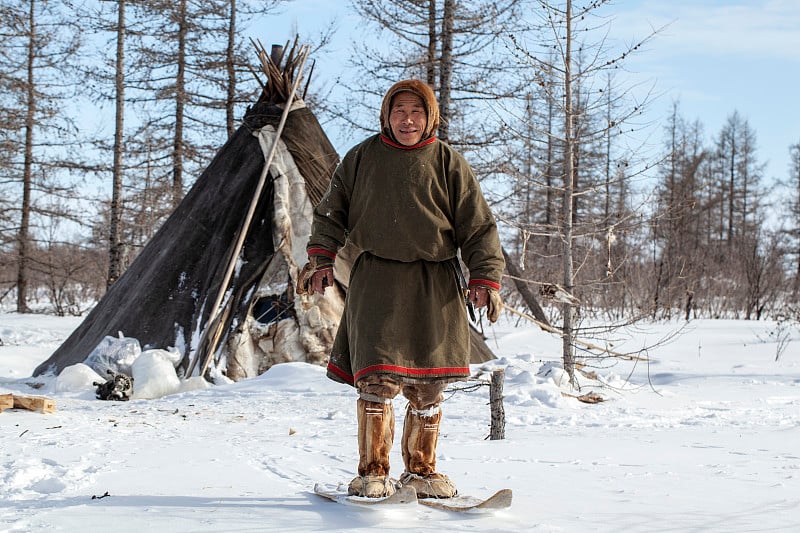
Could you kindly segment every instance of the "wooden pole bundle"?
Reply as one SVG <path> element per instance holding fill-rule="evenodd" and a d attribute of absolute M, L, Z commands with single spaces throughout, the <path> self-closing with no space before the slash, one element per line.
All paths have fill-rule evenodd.
<path fill-rule="evenodd" d="M 212 309 L 212 313 L 201 336 L 197 351 L 188 368 L 187 375 L 191 377 L 198 362 L 202 359 L 199 375 L 203 376 L 208 368 L 213 358 L 223 331 L 224 319 L 227 311 L 223 301 L 232 277 L 257 206 L 265 185 L 276 150 L 299 84 L 310 47 L 306 45 L 297 48 L 297 39 L 286 58 L 286 62 L 282 70 L 275 64 L 263 45 L 258 42 L 257 51 L 263 72 L 267 75 L 267 84 L 264 93 L 270 90 L 275 92 L 269 95 L 262 94 L 262 98 L 287 94 L 283 99 L 284 109 L 269 153 L 265 155 L 265 162 L 259 180 L 240 230 L 225 274 Z M 281 103 L 276 98 L 275 103 Z M 288 94 L 285 93 L 288 85 Z"/>

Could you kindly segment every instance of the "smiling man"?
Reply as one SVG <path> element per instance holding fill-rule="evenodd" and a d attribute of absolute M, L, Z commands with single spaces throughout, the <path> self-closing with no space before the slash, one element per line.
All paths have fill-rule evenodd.
<path fill-rule="evenodd" d="M 396 140 L 404 146 L 413 146 L 421 141 L 427 124 L 427 115 L 426 108 L 422 99 L 419 95 L 411 92 L 401 92 L 392 99 L 389 115 L 390 130 Z"/>
<path fill-rule="evenodd" d="M 383 99 L 380 118 L 381 131 L 351 149 L 336 169 L 327 193 L 314 211 L 312 234 L 307 247 L 309 260 L 298 281 L 298 293 L 321 293 L 334 282 L 333 261 L 347 239 L 361 251 L 352 268 L 344 311 L 327 368 L 329 378 L 355 386 L 360 396 L 357 402 L 359 460 L 358 475 L 348 486 L 351 494 L 376 498 L 392 494 L 398 483 L 415 487 L 419 497 L 454 497 L 457 488 L 447 476 L 436 471 L 436 453 L 444 387 L 450 382 L 468 378 L 470 350 L 467 316 L 457 274 L 459 251 L 470 272 L 468 299 L 478 308 L 486 306 L 489 319 L 495 322 L 503 305 L 498 294 L 504 264 L 496 224 L 471 168 L 460 154 L 434 136 L 439 124 L 439 111 L 434 92 L 420 80 L 404 80 L 391 87 Z M 409 400 L 402 436 L 402 453 L 405 469 L 398 482 L 389 477 L 389 455 L 394 436 L 393 398 L 401 392 Z"/>

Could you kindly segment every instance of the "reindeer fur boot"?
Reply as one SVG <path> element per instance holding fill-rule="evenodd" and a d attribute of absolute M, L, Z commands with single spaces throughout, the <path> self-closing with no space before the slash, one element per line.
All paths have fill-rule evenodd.
<path fill-rule="evenodd" d="M 394 415 L 392 403 L 375 402 L 359 399 L 357 407 L 359 456 L 358 476 L 351 481 L 348 488 L 349 494 L 366 497 L 377 498 L 392 495 L 395 491 L 395 481 L 389 478 L 389 453 L 392 446 L 394 434 Z"/>
<path fill-rule="evenodd" d="M 407 409 L 402 438 L 402 451 L 405 467 L 405 471 L 399 481 L 404 486 L 413 486 L 419 498 L 450 498 L 457 494 L 457 488 L 446 475 L 436 472 L 436 449 L 439 431 L 439 425 L 442 415 L 441 408 L 437 405 L 425 411 L 413 410 L 410 404 Z"/>

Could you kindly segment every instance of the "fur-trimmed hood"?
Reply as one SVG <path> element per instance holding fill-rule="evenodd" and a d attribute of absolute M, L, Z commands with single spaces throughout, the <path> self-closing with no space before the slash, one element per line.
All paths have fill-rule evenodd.
<path fill-rule="evenodd" d="M 427 124 L 421 140 L 425 140 L 434 136 L 439 126 L 440 119 L 438 102 L 432 89 L 425 83 L 420 80 L 414 79 L 408 79 L 397 82 L 389 89 L 384 97 L 381 108 L 380 120 L 382 133 L 391 139 L 396 140 L 390 127 L 389 116 L 393 97 L 402 92 L 410 92 L 419 96 L 422 100 L 426 108 L 427 118 Z"/>

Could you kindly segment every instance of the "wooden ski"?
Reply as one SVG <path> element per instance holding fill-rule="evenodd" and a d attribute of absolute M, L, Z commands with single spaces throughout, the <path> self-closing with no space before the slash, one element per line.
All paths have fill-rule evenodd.
<path fill-rule="evenodd" d="M 471 496 L 457 496 L 450 498 L 444 498 L 440 499 L 432 498 L 419 498 L 417 502 L 423 505 L 443 510 L 459 512 L 492 512 L 498 510 L 507 508 L 511 506 L 513 493 L 511 489 L 502 489 L 487 498 L 483 499 Z"/>
<path fill-rule="evenodd" d="M 339 488 L 330 488 L 318 483 L 314 486 L 314 493 L 324 498 L 341 504 L 363 506 L 404 505 L 416 503 L 417 499 L 415 490 L 411 487 L 400 487 L 393 495 L 382 498 L 371 498 L 347 495 L 349 494 Z"/>

